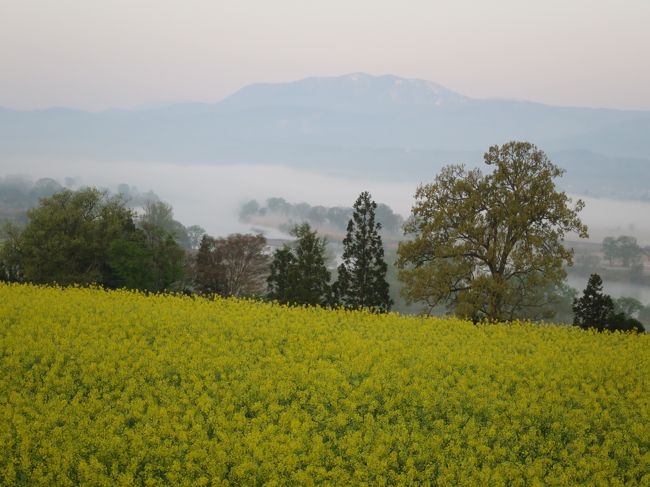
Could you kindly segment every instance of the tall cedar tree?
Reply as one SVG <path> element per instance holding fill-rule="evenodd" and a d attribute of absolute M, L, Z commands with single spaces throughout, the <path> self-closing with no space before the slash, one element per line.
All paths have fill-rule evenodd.
<path fill-rule="evenodd" d="M 291 233 L 298 239 L 293 247 L 286 246 L 275 251 L 271 265 L 270 274 L 267 280 L 268 286 L 268 298 L 282 303 L 300 305 L 327 305 L 331 302 L 330 273 L 325 264 L 326 239 L 317 236 L 317 231 L 312 231 L 309 224 L 305 223 L 294 228 Z"/>
<path fill-rule="evenodd" d="M 357 309 L 365 308 L 378 312 L 388 312 L 393 303 L 389 295 L 389 286 L 386 280 L 387 265 L 384 259 L 384 250 L 380 234 L 381 224 L 375 221 L 375 212 L 377 205 L 371 198 L 369 192 L 362 192 L 354 204 L 352 218 L 348 221 L 346 237 L 343 241 L 343 261 L 338 268 L 338 277 L 334 287 L 335 299 L 342 305 L 348 308 Z"/>
<path fill-rule="evenodd" d="M 601 277 L 597 274 L 591 274 L 586 287 L 581 297 L 574 300 L 573 308 L 574 316 L 574 325 L 584 328 L 595 328 L 602 331 L 606 328 L 608 320 L 614 310 L 614 304 L 611 297 L 603 293 L 603 285 Z"/>
<path fill-rule="evenodd" d="M 267 279 L 268 291 L 267 295 L 269 299 L 285 304 L 295 302 L 294 292 L 295 288 L 294 283 L 296 279 L 295 273 L 296 267 L 296 258 L 291 248 L 285 244 L 283 247 L 275 250 L 271 264 L 269 275 Z"/>

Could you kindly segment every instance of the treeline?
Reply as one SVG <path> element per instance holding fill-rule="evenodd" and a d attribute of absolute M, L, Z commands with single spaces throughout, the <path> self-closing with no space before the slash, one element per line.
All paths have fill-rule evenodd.
<path fill-rule="evenodd" d="M 62 285 L 95 283 L 110 288 L 122 287 L 152 291 L 170 290 L 182 286 L 186 261 L 186 252 L 197 246 L 203 230 L 199 226 L 185 227 L 174 219 L 171 206 L 159 201 L 147 201 L 141 214 L 128 207 L 124 195 L 113 195 L 95 188 L 87 188 L 76 191 L 65 189 L 40 200 L 38 206 L 27 211 L 28 221 L 24 227 L 8 223 L 2 229 L 3 242 L 0 251 L 0 276 L 3 280 L 39 283 L 57 283 Z"/>
<path fill-rule="evenodd" d="M 235 234 L 224 238 L 210 237 L 199 227 L 185 227 L 173 219 L 172 208 L 161 202 L 147 203 L 141 214 L 126 206 L 123 199 L 91 188 L 74 192 L 66 189 L 45 199 L 27 213 L 29 221 L 23 229 L 8 226 L 0 255 L 1 279 L 42 283 L 97 283 L 107 287 L 123 287 L 153 291 L 180 291 L 210 295 L 256 297 L 293 305 L 341 306 L 383 312 L 392 309 L 378 206 L 367 192 L 362 193 L 351 208 L 346 224 L 339 266 L 327 266 L 326 240 L 306 221 L 289 229 L 296 241 L 271 250 L 264 236 Z M 432 181 L 417 188 L 411 215 L 402 227 L 406 236 L 397 247 L 395 265 L 405 302 L 426 306 L 429 312 L 442 311 L 476 322 L 506 322 L 520 319 L 551 320 L 559 306 L 576 326 L 601 330 L 643 330 L 636 317 L 643 313 L 630 302 L 614 303 L 591 278 L 581 298 L 566 285 L 566 267 L 573 265 L 574 252 L 563 244 L 566 233 L 588 237 L 588 230 L 578 216 L 585 203 L 573 201 L 555 187 L 555 180 L 564 173 L 538 147 L 526 142 L 512 142 L 490 148 L 484 157 L 490 172 L 453 165 L 445 167 Z M 269 200 L 266 208 L 248 204 L 244 217 L 274 212 L 291 215 L 295 208 L 279 198 Z M 614 240 L 615 249 L 635 247 L 626 240 Z M 330 214 L 325 208 L 315 213 Z M 306 206 L 308 214 L 315 208 Z"/>
<path fill-rule="evenodd" d="M 650 246 L 641 246 L 635 237 L 626 235 L 608 236 L 604 238 L 598 249 L 587 247 L 577 249 L 576 262 L 575 267 L 571 270 L 572 274 L 586 277 L 594 273 L 598 274 L 609 281 L 622 282 L 628 282 L 635 285 L 650 285 L 650 278 L 645 271 L 646 260 L 650 260 Z"/>
<path fill-rule="evenodd" d="M 251 200 L 241 206 L 239 217 L 241 221 L 249 223 L 265 223 L 287 233 L 294 228 L 296 224 L 307 222 L 313 227 L 327 227 L 345 232 L 349 221 L 352 217 L 354 211 L 352 207 L 336 207 L 312 206 L 307 203 L 301 203 L 293 204 L 280 197 L 274 197 L 266 200 L 265 205 L 261 205 L 255 200 Z M 379 203 L 375 209 L 376 221 L 381 224 L 382 232 L 394 235 L 402 235 L 403 217 L 396 213 L 387 205 Z"/>
<path fill-rule="evenodd" d="M 636 237 L 622 235 L 616 238 L 611 236 L 604 239 L 602 243 L 603 254 L 610 264 L 617 262 L 622 266 L 628 268 L 632 266 L 642 266 L 642 262 L 643 258 L 650 258 L 650 246 L 641 247 L 638 243 Z"/>
<path fill-rule="evenodd" d="M 340 265 L 336 269 L 336 280 L 332 281 L 332 274 L 327 263 L 327 240 L 311 228 L 310 224 L 305 222 L 289 230 L 295 241 L 289 244 L 285 243 L 271 252 L 263 235 L 247 235 L 237 234 L 224 238 L 214 238 L 204 234 L 195 260 L 194 279 L 196 292 L 203 294 L 218 294 L 224 296 L 255 296 L 284 304 L 299 305 L 341 306 L 352 309 L 366 309 L 377 312 L 389 311 L 393 303 L 389 295 L 389 286 L 386 280 L 387 269 L 382 240 L 380 234 L 381 224 L 375 220 L 376 204 L 368 192 L 363 192 L 356 201 L 346 227 L 346 236 L 342 243 L 344 249 Z"/>
<path fill-rule="evenodd" d="M 326 240 L 311 229 L 307 222 L 292 229 L 296 241 L 271 251 L 264 236 L 236 234 L 221 238 L 210 237 L 200 226 L 185 227 L 173 218 L 172 207 L 163 202 L 146 202 L 141 213 L 126 206 L 125 198 L 92 188 L 75 191 L 65 189 L 41 200 L 38 206 L 27 211 L 28 223 L 22 228 L 10 224 L 5 226 L 0 255 L 0 279 L 5 281 L 68 285 L 75 284 L 96 284 L 109 288 L 125 288 L 156 292 L 171 291 L 212 295 L 265 298 L 285 304 L 335 306 L 370 309 L 379 312 L 388 311 L 392 303 L 388 291 L 382 241 L 379 232 L 382 225 L 375 221 L 374 213 L 377 206 L 368 193 L 361 193 L 348 224 L 342 263 L 337 268 L 337 280 L 331 283 L 331 273 L 326 264 Z"/>

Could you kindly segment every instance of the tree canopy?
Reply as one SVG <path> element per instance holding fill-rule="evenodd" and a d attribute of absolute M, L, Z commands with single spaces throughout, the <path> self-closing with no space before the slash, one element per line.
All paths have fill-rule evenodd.
<path fill-rule="evenodd" d="M 204 234 L 196 258 L 196 282 L 199 290 L 204 293 L 213 293 L 225 296 L 256 296 L 263 292 L 265 279 L 268 269 L 268 257 L 264 252 L 266 244 L 266 238 L 262 235 L 233 234 L 225 238 L 214 238 Z"/>
<path fill-rule="evenodd" d="M 635 237 L 622 235 L 617 238 L 611 237 L 607 237 L 603 240 L 602 245 L 604 257 L 609 260 L 610 264 L 613 264 L 614 260 L 620 260 L 622 267 L 628 267 L 640 264 L 644 254 L 644 250 L 639 246 Z"/>
<path fill-rule="evenodd" d="M 28 222 L 23 230 L 12 229 L 3 245 L 1 256 L 4 278 L 16 278 L 36 283 L 83 284 L 95 283 L 114 288 L 124 287 L 157 291 L 167 289 L 182 275 L 181 263 L 184 254 L 171 235 L 163 229 L 152 224 L 141 227 L 133 210 L 126 207 L 124 199 L 93 188 L 76 191 L 65 189 L 39 201 L 39 205 L 27 212 Z"/>
<path fill-rule="evenodd" d="M 248 222 L 265 222 L 282 230 L 289 230 L 295 226 L 295 222 L 306 222 L 315 227 L 321 227 L 345 231 L 354 209 L 345 207 L 334 207 L 312 206 L 304 202 L 295 204 L 278 197 L 268 198 L 264 207 L 255 200 L 250 200 L 241 206 L 239 216 L 241 221 Z M 403 223 L 403 218 L 388 206 L 379 202 L 375 208 L 376 220 L 381 223 L 382 232 L 386 232 L 390 234 L 400 234 Z"/>
<path fill-rule="evenodd" d="M 76 192 L 66 189 L 40 201 L 38 206 L 28 211 L 29 222 L 20 236 L 21 259 L 23 274 L 27 280 L 38 283 L 55 282 L 61 284 L 103 282 L 117 279 L 108 254 L 109 245 L 116 240 L 130 240 L 136 231 L 132 212 L 124 206 L 121 198 L 111 197 L 95 188 Z"/>
<path fill-rule="evenodd" d="M 545 153 L 532 144 L 525 142 L 510 142 L 501 146 L 492 146 L 484 156 L 484 163 L 494 171 L 485 175 L 478 169 L 467 170 L 458 164 L 445 167 L 432 183 L 419 186 L 417 190 L 411 216 L 405 225 L 405 232 L 411 239 L 400 244 L 398 251 L 399 276 L 404 283 L 403 295 L 410 302 L 424 302 L 431 308 L 441 304 L 450 307 L 458 314 L 473 320 L 504 321 L 510 320 L 532 303 L 527 299 L 533 290 L 562 282 L 565 276 L 563 265 L 572 263 L 572 251 L 564 247 L 562 242 L 566 233 L 575 232 L 582 237 L 587 237 L 587 229 L 577 215 L 585 205 L 579 199 L 574 205 L 566 194 L 555 187 L 555 180 L 564 172 L 549 160 Z"/>

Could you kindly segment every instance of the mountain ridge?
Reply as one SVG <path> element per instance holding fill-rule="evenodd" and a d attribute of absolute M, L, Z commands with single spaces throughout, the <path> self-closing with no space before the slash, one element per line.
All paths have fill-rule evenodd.
<path fill-rule="evenodd" d="M 31 111 L 0 110 L 0 158 L 34 157 L 151 160 L 180 163 L 237 164 L 283 164 L 325 172 L 358 175 L 372 168 L 372 174 L 389 175 L 398 171 L 417 178 L 424 174 L 427 157 L 432 157 L 430 168 L 452 162 L 478 163 L 466 154 L 482 154 L 489 146 L 513 140 L 528 140 L 549 153 L 578 154 L 565 160 L 566 169 L 581 168 L 574 176 L 594 180 L 586 171 L 602 171 L 611 176 L 610 166 L 633 165 L 640 192 L 648 190 L 637 178 L 643 175 L 650 182 L 650 111 L 620 110 L 602 108 L 560 107 L 526 101 L 469 98 L 432 81 L 402 78 L 392 75 L 373 76 L 361 72 L 334 77 L 313 77 L 286 83 L 259 83 L 245 86 L 217 103 L 189 102 L 145 109 L 116 109 L 98 112 L 59 108 Z M 638 166 L 647 161 L 648 173 L 639 173 Z M 602 187 L 611 186 L 612 180 L 602 180 Z M 465 159 L 448 160 L 455 154 Z"/>
<path fill-rule="evenodd" d="M 460 99 L 487 102 L 503 102 L 529 104 L 538 106 L 561 109 L 573 109 L 614 112 L 635 113 L 645 116 L 650 116 L 650 110 L 642 109 L 632 109 L 571 105 L 559 105 L 531 100 L 506 97 L 472 97 L 462 94 L 434 81 L 417 78 L 402 77 L 392 74 L 372 75 L 361 71 L 338 76 L 312 76 L 288 82 L 256 82 L 245 85 L 219 100 L 213 101 L 202 101 L 198 100 L 171 102 L 158 102 L 132 107 L 114 107 L 98 110 L 88 110 L 57 105 L 32 109 L 17 109 L 0 105 L 0 111 L 7 111 L 24 113 L 62 110 L 95 114 L 100 114 L 110 112 L 131 112 L 154 111 L 179 106 L 215 106 L 236 96 L 242 92 L 251 89 L 287 86 L 295 86 L 307 83 L 336 81 L 357 78 L 362 81 L 367 80 L 382 80 L 387 79 L 400 84 L 418 84 L 430 86 L 434 92 L 438 90 L 445 94 L 452 95 Z"/>

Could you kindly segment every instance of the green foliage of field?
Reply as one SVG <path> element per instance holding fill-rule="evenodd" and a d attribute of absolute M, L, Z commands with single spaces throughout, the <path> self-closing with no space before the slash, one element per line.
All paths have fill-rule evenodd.
<path fill-rule="evenodd" d="M 73 288 L 64 289 L 0 284 L 0 485 L 308 485 L 312 484 L 567 485 L 650 485 L 650 336 L 586 332 L 575 328 L 524 324 L 476 326 L 454 319 L 434 319 L 285 307 L 240 300 L 214 300 Z"/>

